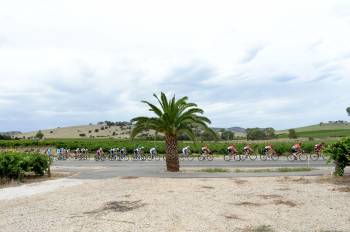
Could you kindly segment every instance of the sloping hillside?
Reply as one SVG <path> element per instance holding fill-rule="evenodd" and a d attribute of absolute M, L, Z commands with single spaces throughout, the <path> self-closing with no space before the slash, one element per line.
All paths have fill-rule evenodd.
<path fill-rule="evenodd" d="M 343 123 L 336 122 L 338 123 L 322 123 L 315 125 L 308 126 L 297 128 L 294 129 L 299 137 L 315 137 L 319 138 L 330 137 L 339 137 L 350 136 L 350 123 L 346 122 L 341 122 Z M 280 130 L 282 131 L 277 131 L 276 134 L 279 134 L 279 137 L 288 137 L 288 130 Z"/>
<path fill-rule="evenodd" d="M 83 137 L 90 138 L 98 138 L 109 137 L 121 139 L 129 138 L 131 127 L 129 126 L 118 126 L 96 125 L 83 125 L 79 126 L 65 127 L 60 128 L 41 130 L 45 138 L 85 138 Z M 24 138 L 34 137 L 38 131 L 34 131 L 32 132 L 24 133 L 15 135 L 20 138 L 26 137 Z"/>

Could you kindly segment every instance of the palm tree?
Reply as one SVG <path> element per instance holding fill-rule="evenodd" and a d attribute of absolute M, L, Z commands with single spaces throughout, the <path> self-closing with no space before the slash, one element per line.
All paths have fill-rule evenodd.
<path fill-rule="evenodd" d="M 177 140 L 178 136 L 185 134 L 194 141 L 195 137 L 194 128 L 200 128 L 212 134 L 216 137 L 216 133 L 207 126 L 212 122 L 206 117 L 202 116 L 204 110 L 198 108 L 196 104 L 187 102 L 188 98 L 186 96 L 176 100 L 174 95 L 172 99 L 167 99 L 166 95 L 161 91 L 160 99 L 156 94 L 152 94 L 157 100 L 160 106 L 160 108 L 147 101 L 141 101 L 149 106 L 149 110 L 155 114 L 155 117 L 137 117 L 131 120 L 134 126 L 131 133 L 131 137 L 134 138 L 137 134 L 150 129 L 165 135 L 166 155 L 166 162 L 167 170 L 175 172 L 179 171 L 179 159 L 177 145 Z"/>

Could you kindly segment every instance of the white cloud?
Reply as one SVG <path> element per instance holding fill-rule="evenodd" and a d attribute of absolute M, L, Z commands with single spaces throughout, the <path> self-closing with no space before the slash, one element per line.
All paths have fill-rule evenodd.
<path fill-rule="evenodd" d="M 149 113 L 138 100 L 152 98 L 151 94 L 162 90 L 179 95 L 189 95 L 191 100 L 198 102 L 212 119 L 215 126 L 271 126 L 279 128 L 287 128 L 316 122 L 348 118 L 344 110 L 350 101 L 347 88 L 350 84 L 350 20 L 349 16 L 350 4 L 346 1 L 322 0 L 296 1 L 223 1 L 162 1 L 158 0 L 144 1 L 84 1 L 80 0 L 60 1 L 0 1 L 0 103 L 0 130 L 26 130 L 92 122 L 103 120 L 128 120 L 136 115 Z"/>

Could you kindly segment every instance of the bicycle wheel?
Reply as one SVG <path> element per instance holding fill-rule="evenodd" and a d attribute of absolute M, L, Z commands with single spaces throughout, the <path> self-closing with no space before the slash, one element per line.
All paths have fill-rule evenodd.
<path fill-rule="evenodd" d="M 260 160 L 265 161 L 267 160 L 267 156 L 265 154 L 261 154 L 260 156 Z"/>
<path fill-rule="evenodd" d="M 199 155 L 198 158 L 199 161 L 202 161 L 206 158 L 202 155 Z"/>
<path fill-rule="evenodd" d="M 187 158 L 187 160 L 192 161 L 194 160 L 194 156 L 192 155 L 188 155 Z"/>
<path fill-rule="evenodd" d="M 257 155 L 255 154 L 251 154 L 250 156 L 249 154 L 249 159 L 253 161 L 257 159 Z"/>
<path fill-rule="evenodd" d="M 272 160 L 277 161 L 279 158 L 278 154 L 274 153 L 271 155 Z"/>
<path fill-rule="evenodd" d="M 293 154 L 289 154 L 287 157 L 287 160 L 290 161 L 294 161 L 295 160 L 295 156 L 294 158 Z"/>
<path fill-rule="evenodd" d="M 244 154 L 239 156 L 239 160 L 244 161 L 246 160 L 247 156 L 248 155 Z"/>
<path fill-rule="evenodd" d="M 214 159 L 213 155 L 208 155 L 207 158 L 208 161 L 213 161 L 213 157 Z"/>
<path fill-rule="evenodd" d="M 311 154 L 310 155 L 310 159 L 314 161 L 318 160 L 319 158 L 319 156 L 317 154 L 313 153 Z"/>
<path fill-rule="evenodd" d="M 230 161 L 231 159 L 231 155 L 224 155 L 224 160 L 226 161 Z"/>
<path fill-rule="evenodd" d="M 302 153 L 298 155 L 299 160 L 304 161 L 305 161 L 309 158 L 308 157 L 305 153 Z"/>
<path fill-rule="evenodd" d="M 160 159 L 160 156 L 158 155 L 157 155 L 153 158 L 157 161 L 161 160 Z"/>
<path fill-rule="evenodd" d="M 152 161 L 153 159 L 152 155 L 148 155 L 147 158 L 147 160 Z"/>

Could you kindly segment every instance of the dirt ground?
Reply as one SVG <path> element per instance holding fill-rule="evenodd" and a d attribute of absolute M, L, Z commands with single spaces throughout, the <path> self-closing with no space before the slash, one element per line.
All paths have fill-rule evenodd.
<path fill-rule="evenodd" d="M 66 186 L 60 182 L 60 186 L 46 191 L 41 189 L 49 183 L 41 182 L 26 187 L 33 189 L 42 188 L 35 194 L 26 195 L 22 186 L 21 192 L 18 196 L 10 198 L 1 198 L 6 191 L 16 191 L 19 187 L 4 189 L 0 189 L 0 231 L 60 231 L 64 232 L 77 231 L 119 231 L 241 231 L 245 232 L 254 231 L 350 231 L 350 185 L 348 180 L 335 182 L 330 181 L 325 177 L 271 177 L 224 179 L 178 179 L 156 178 L 116 178 L 105 180 L 85 180 L 75 184 Z"/>

